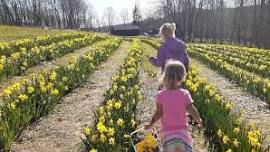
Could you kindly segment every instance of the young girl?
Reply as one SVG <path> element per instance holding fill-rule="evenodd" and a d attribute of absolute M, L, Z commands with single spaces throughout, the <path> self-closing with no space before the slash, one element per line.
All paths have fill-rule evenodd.
<path fill-rule="evenodd" d="M 161 72 L 163 72 L 165 67 L 166 61 L 170 59 L 174 59 L 179 61 L 183 63 L 184 64 L 187 71 L 188 71 L 189 67 L 189 57 L 187 53 L 185 43 L 182 41 L 176 38 L 175 37 L 175 33 L 176 27 L 175 23 L 166 23 L 160 27 L 160 34 L 164 42 L 158 50 L 157 57 L 149 57 L 149 62 L 153 64 L 154 66 L 161 67 Z"/>
<path fill-rule="evenodd" d="M 202 126 L 202 121 L 199 114 L 197 110 L 193 105 L 193 101 L 188 90 L 183 89 L 179 89 L 186 75 L 186 71 L 184 66 L 181 62 L 177 61 L 169 61 L 166 65 L 165 70 L 162 76 L 161 81 L 164 85 L 164 89 L 158 92 L 156 99 L 156 107 L 157 109 L 151 120 L 150 124 L 145 126 L 146 131 L 147 130 L 153 127 L 155 123 L 161 119 L 161 129 L 160 136 L 164 151 L 165 152 L 192 152 L 192 139 L 188 131 L 188 126 L 187 117 L 186 113 L 189 113 L 195 120 L 198 124 L 198 128 Z"/>

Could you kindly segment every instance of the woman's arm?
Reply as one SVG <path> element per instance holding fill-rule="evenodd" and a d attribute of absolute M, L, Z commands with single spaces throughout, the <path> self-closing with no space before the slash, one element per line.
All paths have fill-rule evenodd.
<path fill-rule="evenodd" d="M 162 109 L 162 105 L 161 104 L 157 102 L 156 105 L 156 111 L 151 120 L 150 124 L 146 125 L 145 126 L 146 131 L 147 130 L 151 128 L 156 124 L 154 123 L 157 123 L 162 116 L 163 114 Z"/>
<path fill-rule="evenodd" d="M 164 50 L 165 52 L 165 48 L 166 47 L 162 46 L 158 49 L 157 56 L 158 57 L 151 57 L 149 58 L 149 62 L 153 64 L 152 65 L 156 66 L 157 67 L 162 67 L 164 65 L 165 59 Z"/>
<path fill-rule="evenodd" d="M 202 120 L 200 116 L 198 111 L 192 103 L 187 106 L 187 111 L 195 120 L 198 124 L 198 127 L 201 127 L 202 125 Z"/>

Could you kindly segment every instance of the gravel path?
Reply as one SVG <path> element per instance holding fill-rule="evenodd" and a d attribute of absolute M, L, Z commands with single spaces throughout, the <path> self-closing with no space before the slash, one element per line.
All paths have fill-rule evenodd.
<path fill-rule="evenodd" d="M 140 120 L 142 125 L 143 124 L 150 122 L 152 115 L 155 111 L 155 98 L 157 87 L 158 78 L 157 77 L 153 78 L 149 77 L 147 74 L 143 73 L 142 76 L 142 80 L 144 84 L 142 87 L 143 91 L 145 97 L 143 101 L 139 102 L 138 107 L 137 105 L 138 112 L 137 110 L 138 115 L 137 115 L 139 120 Z M 198 131 L 194 130 L 196 131 L 192 131 L 191 130 L 194 143 L 193 148 L 194 146 L 194 152 L 206 152 L 208 151 L 205 145 L 204 144 L 204 138 L 202 133 L 198 133 Z"/>
<path fill-rule="evenodd" d="M 266 137 L 265 145 L 266 147 L 270 145 L 270 108 L 268 104 L 264 101 L 258 98 L 251 95 L 240 87 L 235 84 L 219 74 L 216 71 L 212 70 L 202 63 L 196 60 L 192 60 L 192 62 L 196 65 L 200 67 L 200 75 L 206 78 L 208 78 L 209 82 L 215 83 L 221 94 L 234 104 L 234 108 L 233 111 L 240 112 L 240 110 L 244 111 L 243 116 L 246 120 L 254 122 L 258 124 L 258 125 L 262 130 Z"/>
<path fill-rule="evenodd" d="M 81 140 L 83 127 L 87 124 L 91 124 L 94 118 L 93 110 L 103 101 L 103 95 L 105 91 L 109 84 L 111 78 L 117 71 L 118 66 L 122 64 L 125 57 L 130 44 L 129 42 L 123 42 L 118 50 L 109 58 L 107 62 L 103 63 L 100 67 L 100 69 L 95 72 L 83 86 L 76 89 L 71 93 L 63 98 L 60 102 L 49 115 L 44 117 L 39 121 L 35 124 L 32 125 L 23 132 L 18 140 L 20 142 L 15 142 L 13 143 L 11 151 L 18 152 L 37 152 L 35 151 L 44 152 L 76 152 L 80 147 L 82 142 Z"/>

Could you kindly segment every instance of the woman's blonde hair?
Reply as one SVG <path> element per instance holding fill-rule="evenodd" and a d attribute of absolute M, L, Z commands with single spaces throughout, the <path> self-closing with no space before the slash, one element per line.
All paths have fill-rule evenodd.
<path fill-rule="evenodd" d="M 165 87 L 165 88 L 170 89 L 176 89 L 180 86 L 177 86 L 178 81 L 179 82 L 183 82 L 185 80 L 186 76 L 186 70 L 184 65 L 180 61 L 174 60 L 170 60 L 166 63 L 165 70 L 162 75 L 159 83 Z"/>
<path fill-rule="evenodd" d="M 162 38 L 166 40 L 167 38 L 171 37 L 175 37 L 176 24 L 174 23 L 166 23 L 162 25 L 160 29 L 160 34 L 162 37 Z"/>

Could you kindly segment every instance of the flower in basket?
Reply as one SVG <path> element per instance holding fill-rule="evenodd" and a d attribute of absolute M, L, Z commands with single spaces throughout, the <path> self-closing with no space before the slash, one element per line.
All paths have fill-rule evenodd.
<path fill-rule="evenodd" d="M 151 133 L 147 133 L 144 139 L 145 140 L 140 141 L 136 146 L 136 148 L 137 152 L 152 152 L 156 149 L 158 145 L 157 142 Z"/>

